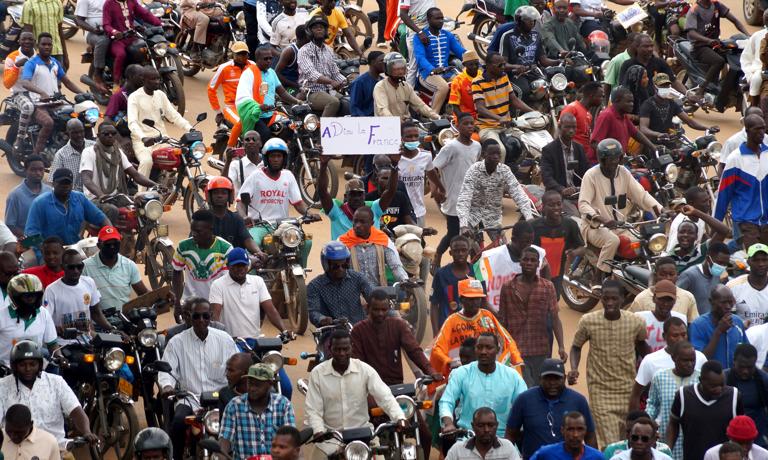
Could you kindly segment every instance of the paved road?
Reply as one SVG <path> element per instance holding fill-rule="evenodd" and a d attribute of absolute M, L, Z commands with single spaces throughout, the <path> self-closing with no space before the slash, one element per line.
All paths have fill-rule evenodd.
<path fill-rule="evenodd" d="M 209 143 L 214 129 L 213 114 L 210 109 L 206 93 L 206 85 L 213 73 L 203 72 L 192 78 L 185 78 L 185 89 L 187 100 L 187 119 L 192 120 L 198 113 L 209 112 L 209 118 L 199 126 Z M 709 114 L 699 113 L 695 115 L 705 124 L 717 124 L 722 128 L 718 137 L 721 142 L 741 128 L 739 123 L 740 115 L 731 110 L 724 114 Z M 314 271 L 309 275 L 310 279 L 322 271 L 319 260 L 319 250 L 330 238 L 330 228 L 327 220 L 307 226 L 306 230 L 312 233 L 314 238 L 314 249 L 309 260 L 309 267 Z M 179 201 L 170 213 L 165 214 L 162 221 L 170 225 L 170 235 L 175 243 L 188 236 L 189 226 Z M 70 76 L 74 81 L 78 81 L 80 75 L 87 71 L 87 66 L 80 63 L 79 57 L 85 46 L 83 34 L 79 34 L 68 42 L 71 63 Z M 562 301 L 560 307 L 560 316 L 564 326 L 566 345 L 569 347 L 579 319 L 581 315 L 569 309 Z M 11 189 L 19 183 L 20 179 L 11 172 L 6 162 L 0 158 L 0 196 L 6 196 Z M 297 357 L 301 351 L 314 351 L 314 345 L 311 334 L 307 333 L 287 346 L 284 351 L 287 356 Z M 427 200 L 427 224 L 442 231 L 445 227 L 444 220 L 433 200 Z M 438 4 L 447 16 L 455 16 L 462 5 L 461 0 L 438 0 Z M 298 422 L 304 420 L 304 398 L 299 392 L 294 391 L 293 402 Z M 305 363 L 300 361 L 298 366 L 289 366 L 288 373 L 293 381 L 307 375 Z M 512 222 L 516 219 L 513 207 L 508 200 L 505 204 L 505 225 Z M 738 17 L 743 17 L 741 4 L 736 0 L 721 1 L 736 12 Z M 581 381 L 575 388 L 586 395 L 585 370 L 582 362 Z M 729 36 L 737 30 L 727 21 L 723 21 L 723 37 Z M 164 328 L 173 324 L 173 319 L 169 313 L 160 318 L 160 327 Z M 469 44 L 465 37 L 471 31 L 469 26 L 463 25 L 458 32 L 465 44 Z M 429 327 L 423 345 L 428 348 L 432 335 Z M 265 335 L 276 334 L 274 327 L 267 325 L 264 329 Z M 440 236 L 429 238 L 428 242 L 434 246 L 438 243 Z M 369 1 L 364 5 L 365 9 L 375 8 L 375 2 Z M 0 200 L 0 212 L 5 210 L 5 200 Z M 0 96 L 5 97 L 8 93 L 3 87 Z M 140 413 L 139 421 L 143 423 L 143 417 Z M 751 31 L 758 30 L 754 26 Z"/>

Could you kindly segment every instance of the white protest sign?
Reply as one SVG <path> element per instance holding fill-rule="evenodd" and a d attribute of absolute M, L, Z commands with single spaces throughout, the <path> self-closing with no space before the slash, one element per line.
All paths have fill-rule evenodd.
<path fill-rule="evenodd" d="M 400 117 L 321 117 L 321 143 L 324 155 L 357 155 L 396 154 L 400 152 L 401 141 L 400 122 Z"/>

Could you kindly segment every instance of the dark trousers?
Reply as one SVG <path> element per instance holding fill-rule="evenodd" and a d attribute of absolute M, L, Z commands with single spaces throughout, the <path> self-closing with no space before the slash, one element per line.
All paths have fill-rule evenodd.
<path fill-rule="evenodd" d="M 442 255 L 450 247 L 450 243 L 453 238 L 459 234 L 460 229 L 460 225 L 459 218 L 456 216 L 445 215 L 447 227 L 447 232 L 442 238 L 436 250 L 437 254 Z"/>
<path fill-rule="evenodd" d="M 711 48 L 704 46 L 694 48 L 693 57 L 707 69 L 705 76 L 706 82 L 705 87 L 710 83 L 714 83 L 718 81 L 722 70 L 726 63 L 725 58 Z M 732 78 L 728 75 L 721 85 L 720 91 L 716 99 L 716 105 L 723 106 L 728 102 L 734 82 Z"/>
<path fill-rule="evenodd" d="M 261 119 L 254 125 L 254 130 L 258 132 L 263 142 L 267 142 L 266 141 L 273 137 L 272 133 L 265 120 L 266 119 Z"/>
<path fill-rule="evenodd" d="M 385 0 L 377 0 L 378 9 L 377 28 L 377 43 L 386 43 L 385 34 L 387 19 L 386 5 L 387 1 Z"/>
<path fill-rule="evenodd" d="M 246 24 L 246 43 L 248 47 L 251 59 L 255 60 L 255 51 L 259 44 L 258 31 L 258 20 L 255 6 L 244 3 L 243 8 Z"/>
<path fill-rule="evenodd" d="M 193 415 L 193 409 L 189 406 L 184 404 L 180 404 L 175 407 L 173 419 L 172 418 L 170 429 L 170 436 L 173 447 L 173 460 L 184 460 L 184 450 L 186 439 L 186 432 L 187 426 L 185 423 L 185 417 Z"/>

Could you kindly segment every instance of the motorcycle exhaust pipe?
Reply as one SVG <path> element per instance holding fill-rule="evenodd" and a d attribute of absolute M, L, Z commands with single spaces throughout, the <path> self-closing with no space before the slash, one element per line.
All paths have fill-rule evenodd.
<path fill-rule="evenodd" d="M 214 157 L 209 157 L 207 160 L 208 165 L 213 168 L 219 171 L 222 171 L 224 166 L 224 161 Z"/>
<path fill-rule="evenodd" d="M 566 275 L 563 275 L 563 283 L 566 283 L 582 291 L 590 296 L 594 298 L 599 298 L 593 294 L 592 289 L 588 287 L 580 282 L 573 279 Z"/>
<path fill-rule="evenodd" d="M 469 33 L 471 34 L 468 34 L 468 39 L 471 41 L 478 42 L 485 45 L 485 46 L 489 46 L 491 42 L 492 41 L 488 38 L 482 37 L 477 35 L 473 33 Z"/>

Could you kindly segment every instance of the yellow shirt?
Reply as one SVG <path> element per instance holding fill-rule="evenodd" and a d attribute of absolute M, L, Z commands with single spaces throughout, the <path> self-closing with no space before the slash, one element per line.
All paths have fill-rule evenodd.
<path fill-rule="evenodd" d="M 5 458 L 10 460 L 15 459 L 29 459 L 36 458 L 40 460 L 59 460 L 61 457 L 56 438 L 51 434 L 34 426 L 29 436 L 22 441 L 21 444 L 16 444 L 9 440 L 8 435 L 3 432 L 5 439 L 2 446 L 2 453 Z"/>
<path fill-rule="evenodd" d="M 348 27 L 348 23 L 342 10 L 336 7 L 329 16 L 326 16 L 329 24 L 328 32 L 328 36 L 324 43 L 332 45 L 337 34 Z M 311 16 L 318 14 L 323 14 L 321 9 L 319 7 L 312 11 Z"/>

